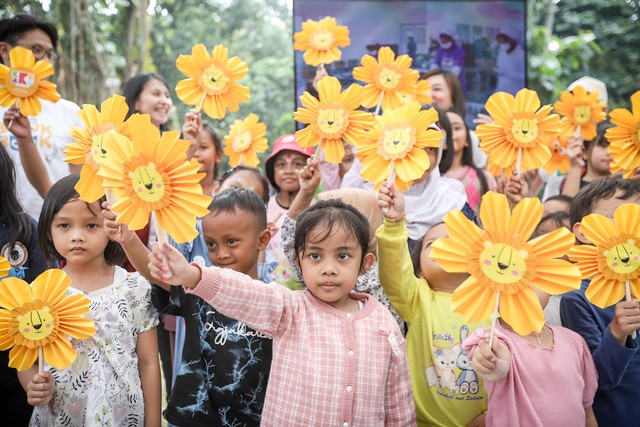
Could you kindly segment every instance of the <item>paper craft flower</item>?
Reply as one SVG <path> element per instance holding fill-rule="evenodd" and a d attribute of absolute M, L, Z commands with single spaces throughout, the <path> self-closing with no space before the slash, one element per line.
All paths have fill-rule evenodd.
<path fill-rule="evenodd" d="M 98 173 L 103 179 L 103 186 L 114 189 L 118 202 L 111 208 L 118 213 L 117 221 L 125 223 L 133 230 L 141 229 L 147 224 L 151 211 L 155 212 L 159 226 L 164 230 L 178 243 L 183 243 L 193 240 L 198 234 L 195 228 L 197 218 L 208 214 L 208 207 L 211 201 L 211 197 L 203 195 L 199 182 L 206 174 L 197 172 L 201 166 L 195 159 L 187 161 L 185 152 L 190 145 L 189 141 L 179 139 L 179 131 L 166 131 L 161 136 L 158 129 L 152 124 L 148 115 L 133 115 L 128 121 L 132 144 L 122 143 L 125 137 L 110 130 L 104 137 L 116 139 L 110 143 L 110 154 L 104 161 Z"/>
<path fill-rule="evenodd" d="M 248 65 L 236 56 L 228 58 L 228 48 L 222 45 L 216 45 L 210 55 L 203 44 L 197 44 L 192 47 L 192 55 L 180 55 L 176 61 L 177 68 L 189 78 L 178 81 L 176 88 L 176 94 L 185 104 L 196 105 L 198 109 L 202 108 L 206 114 L 215 119 L 222 119 L 226 114 L 227 109 L 231 112 L 238 112 L 240 102 L 247 102 L 250 98 L 250 89 L 236 82 L 248 74 Z"/>
<path fill-rule="evenodd" d="M 100 166 L 111 150 L 107 143 L 115 140 L 110 138 L 105 140 L 104 135 L 112 129 L 126 137 L 128 141 L 120 140 L 124 143 L 131 144 L 128 140 L 130 136 L 128 129 L 124 120 L 128 112 L 128 108 L 125 98 L 119 94 L 114 96 L 102 102 L 100 111 L 93 105 L 86 103 L 78 113 L 85 125 L 85 129 L 73 125 L 71 135 L 74 141 L 66 145 L 65 161 L 72 164 L 83 165 L 80 174 L 80 179 L 74 188 L 80 194 L 80 199 L 90 203 L 94 202 L 104 195 L 104 189 L 102 185 L 102 178 L 97 175 Z"/>
<path fill-rule="evenodd" d="M 49 269 L 38 276 L 30 287 L 25 281 L 12 277 L 0 281 L 0 319 L 0 350 L 12 349 L 9 354 L 9 366 L 21 371 L 32 367 L 38 357 L 38 348 L 42 346 L 45 362 L 57 369 L 63 369 L 72 364 L 77 355 L 67 338 L 87 339 L 96 333 L 93 320 L 82 317 L 89 312 L 90 301 L 85 295 L 76 295 L 65 297 L 72 280 L 60 269 Z"/>
<path fill-rule="evenodd" d="M 580 230 L 594 245 L 577 245 L 569 251 L 569 258 L 577 263 L 584 278 L 594 277 L 585 292 L 586 298 L 601 309 L 617 303 L 625 296 L 625 281 L 629 281 L 631 293 L 635 298 L 640 298 L 640 205 L 633 203 L 628 203 L 620 206 L 615 210 L 612 221 L 603 215 L 595 214 L 588 215 L 581 221 Z"/>
<path fill-rule="evenodd" d="M 294 49 L 304 51 L 303 60 L 308 64 L 315 67 L 321 63 L 328 64 L 341 58 L 341 52 L 339 49 L 350 45 L 349 30 L 346 26 L 338 25 L 335 18 L 331 17 L 326 17 L 318 21 L 309 19 L 302 23 L 302 31 L 294 34 Z"/>
<path fill-rule="evenodd" d="M 6 277 L 11 269 L 11 265 L 9 261 L 5 258 L 0 256 L 0 278 Z"/>
<path fill-rule="evenodd" d="M 41 110 L 41 104 L 39 98 L 56 103 L 62 96 L 56 91 L 57 85 L 43 79 L 54 74 L 54 68 L 52 64 L 44 60 L 36 61 L 32 50 L 17 46 L 10 50 L 11 68 L 0 63 L 0 106 L 7 107 L 14 105 L 19 102 L 20 113 L 26 116 L 37 116 Z"/>
<path fill-rule="evenodd" d="M 432 103 L 431 89 L 429 81 L 425 79 L 417 81 L 417 88 L 416 92 L 412 93 L 398 93 L 400 100 L 402 105 L 406 105 L 410 101 L 416 100 L 423 105 Z"/>
<path fill-rule="evenodd" d="M 234 167 L 240 164 L 257 167 L 260 161 L 256 153 L 262 153 L 266 151 L 268 147 L 268 140 L 264 137 L 266 133 L 266 125 L 259 122 L 259 116 L 253 113 L 243 120 L 236 120 L 230 127 L 230 132 L 225 138 L 224 154 L 229 156 L 229 166 Z"/>
<path fill-rule="evenodd" d="M 319 100 L 306 91 L 300 98 L 303 107 L 298 109 L 294 114 L 296 121 L 309 125 L 296 132 L 296 139 L 299 145 L 305 147 L 318 145 L 321 141 L 326 160 L 331 163 L 340 163 L 345 153 L 343 140 L 352 145 L 356 145 L 360 141 L 367 138 L 366 132 L 375 122 L 374 116 L 370 113 L 359 110 L 363 86 L 353 84 L 347 89 L 341 92 L 341 86 L 338 79 L 334 77 L 328 76 L 321 79 L 318 84 Z"/>
<path fill-rule="evenodd" d="M 541 331 L 544 324 L 543 312 L 533 286 L 553 296 L 580 288 L 581 275 L 578 267 L 560 258 L 573 246 L 575 236 L 564 227 L 532 240 L 528 241 L 541 218 L 543 208 L 538 198 L 525 198 L 510 212 L 506 196 L 488 191 L 483 197 L 480 207 L 480 216 L 484 231 L 467 219 L 461 211 L 450 211 L 444 219 L 449 237 L 436 240 L 432 246 L 431 256 L 447 272 L 470 273 L 469 277 L 454 291 L 452 298 L 452 310 L 461 314 L 466 321 L 473 322 L 489 319 L 494 309 L 497 293 L 500 292 L 499 314 L 520 336 Z"/>
<path fill-rule="evenodd" d="M 429 147 L 439 148 L 442 135 L 439 131 L 427 128 L 438 120 L 438 115 L 435 109 L 421 110 L 421 106 L 417 101 L 413 101 L 407 105 L 394 110 L 385 110 L 382 116 L 377 117 L 374 125 L 363 140 L 354 140 L 354 146 L 358 147 L 356 154 L 363 164 L 361 175 L 366 181 L 376 184 L 376 190 L 387 180 L 390 167 L 394 168 L 396 175 L 394 186 L 400 190 L 407 190 L 413 181 L 419 179 L 430 166 L 429 158 L 424 148 Z"/>
<path fill-rule="evenodd" d="M 522 150 L 521 169 L 526 170 L 534 169 L 546 164 L 552 155 L 546 144 L 556 139 L 560 131 L 560 117 L 555 114 L 550 114 L 551 106 L 544 106 L 540 108 L 540 102 L 536 92 L 525 88 L 520 90 L 515 96 L 504 92 L 499 92 L 491 95 L 485 106 L 494 122 L 479 125 L 476 129 L 476 133 L 480 140 L 480 145 L 496 165 L 503 167 L 509 167 L 516 162 L 519 150 Z"/>
<path fill-rule="evenodd" d="M 563 128 L 563 131 L 558 135 L 558 139 L 547 143 L 547 146 L 551 152 L 551 156 L 548 162 L 542 167 L 546 172 L 552 174 L 558 173 L 565 174 L 570 170 L 570 161 L 566 151 L 568 146 L 569 138 L 573 135 L 573 131 L 571 129 Z M 561 128 L 563 122 L 567 121 L 566 117 L 561 119 Z"/>
<path fill-rule="evenodd" d="M 353 72 L 354 79 L 366 83 L 363 93 L 361 103 L 365 108 L 371 108 L 380 103 L 383 109 L 394 109 L 402 106 L 399 93 L 406 94 L 417 93 L 418 71 L 411 69 L 412 58 L 405 54 L 396 57 L 391 48 L 385 46 L 379 49 L 377 61 L 372 55 L 364 55 L 361 59 L 362 66 L 354 67 Z"/>
<path fill-rule="evenodd" d="M 502 177 L 506 178 L 508 180 L 512 176 L 513 172 L 516 168 L 517 165 L 515 161 L 511 166 L 505 168 L 501 167 L 496 164 L 492 162 L 491 158 L 487 158 L 487 163 L 486 165 L 487 171 L 497 178 Z"/>
<path fill-rule="evenodd" d="M 598 100 L 599 93 L 596 91 L 588 93 L 584 87 L 578 85 L 571 91 L 563 91 L 560 95 L 560 100 L 554 104 L 555 111 L 566 118 L 562 123 L 562 131 L 575 132 L 578 127 L 580 127 L 580 133 L 583 139 L 587 141 L 593 140 L 597 134 L 597 124 L 603 121 L 606 116 L 604 111 L 605 105 Z"/>
<path fill-rule="evenodd" d="M 631 96 L 632 111 L 622 108 L 613 109 L 610 114 L 612 124 L 617 126 L 607 129 L 605 136 L 610 143 L 609 147 L 609 151 L 614 161 L 611 166 L 612 173 L 624 171 L 624 177 L 629 178 L 640 165 L 640 90 Z"/>

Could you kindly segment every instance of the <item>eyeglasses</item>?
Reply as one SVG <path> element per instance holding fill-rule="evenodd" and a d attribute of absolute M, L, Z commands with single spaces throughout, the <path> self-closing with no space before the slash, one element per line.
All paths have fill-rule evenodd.
<path fill-rule="evenodd" d="M 53 49 L 48 50 L 42 46 L 38 44 L 32 45 L 18 45 L 25 48 L 31 50 L 37 60 L 41 60 L 45 58 L 54 63 L 58 60 L 58 56 L 57 52 Z"/>

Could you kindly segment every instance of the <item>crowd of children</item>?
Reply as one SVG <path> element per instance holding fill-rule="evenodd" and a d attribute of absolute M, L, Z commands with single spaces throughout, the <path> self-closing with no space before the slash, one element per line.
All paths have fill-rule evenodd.
<path fill-rule="evenodd" d="M 197 221 L 198 236 L 192 242 L 155 244 L 151 229 L 136 233 L 118 221 L 105 198 L 93 203 L 82 202 L 74 188 L 80 176 L 61 172 L 61 160 L 44 152 L 45 163 L 34 157 L 30 120 L 51 120 L 45 116 L 27 119 L 14 108 L 5 108 L 0 142 L 0 254 L 11 262 L 10 275 L 30 281 L 47 268 L 60 267 L 73 279 L 69 294 L 85 294 L 91 301 L 89 314 L 98 332 L 88 340 L 71 340 L 78 357 L 69 368 L 19 371 L 8 367 L 8 351 L 0 351 L 0 401 L 14 426 L 161 426 L 161 417 L 174 426 L 597 426 L 637 425 L 640 419 L 640 354 L 634 332 L 640 328 L 640 304 L 634 297 L 601 310 L 586 299 L 587 279 L 580 289 L 558 297 L 537 292 L 547 320 L 542 330 L 522 337 L 503 319 L 497 319 L 494 341 L 489 338 L 489 320 L 470 323 L 452 309 L 452 294 L 469 275 L 447 272 L 429 256 L 433 242 L 449 235 L 443 220 L 448 211 L 459 210 L 477 225 L 480 200 L 487 191 L 503 191 L 512 207 L 523 198 L 542 195 L 545 210 L 533 236 L 565 227 L 574 232 L 577 245 L 592 245 L 581 229 L 581 221 L 592 212 L 612 218 L 617 208 L 624 203 L 640 203 L 640 181 L 611 174 L 606 129 L 612 125 L 602 123 L 593 141 L 571 141 L 568 154 L 572 166 L 566 177 L 549 179 L 536 172 L 497 179 L 485 170 L 486 157 L 477 158 L 477 138 L 465 122 L 464 96 L 459 80 L 449 73 L 432 72 L 429 76 L 443 137 L 440 148 L 426 148 L 431 167 L 404 193 L 385 182 L 377 192 L 359 176 L 363 165 L 349 150 L 349 159 L 337 169 L 314 157 L 313 150 L 298 145 L 294 134 L 277 138 L 262 170 L 241 165 L 221 175 L 221 136 L 193 110 L 186 115 L 182 134 L 193 142 L 188 154 L 201 164 L 203 192 L 214 196 L 207 215 Z M 131 112 L 149 113 L 158 128 L 164 129 L 172 103 L 167 84 L 159 75 L 145 74 L 133 78 L 124 89 Z M 55 49 L 57 38 L 54 28 L 27 16 L 5 21 L 0 32 L 0 55 L 6 64 L 5 48 L 34 39 Z M 60 130 L 58 151 L 70 140 L 68 132 Z M 34 171 L 44 171 L 44 177 L 34 177 Z M 32 413 L 32 405 L 47 408 Z M 168 393 L 162 401 L 163 380 Z"/>

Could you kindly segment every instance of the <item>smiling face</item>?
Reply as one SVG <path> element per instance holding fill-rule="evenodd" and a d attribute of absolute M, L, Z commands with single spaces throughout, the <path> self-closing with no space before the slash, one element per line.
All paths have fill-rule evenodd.
<path fill-rule="evenodd" d="M 214 65 L 212 65 L 205 69 L 202 76 L 202 81 L 204 85 L 209 92 L 213 94 L 219 94 L 224 93 L 228 91 L 228 86 L 229 79 L 227 75 L 219 68 Z"/>
<path fill-rule="evenodd" d="M 449 87 L 445 78 L 442 74 L 438 74 L 427 77 L 427 79 L 430 83 L 432 100 L 433 100 L 433 104 L 439 107 L 444 110 L 450 110 L 453 106 L 453 98 L 451 90 Z"/>
<path fill-rule="evenodd" d="M 135 169 L 132 175 L 132 184 L 136 195 L 145 202 L 155 202 L 161 199 L 164 194 L 165 188 L 162 176 L 155 168 L 152 162 L 147 166 L 141 166 Z"/>
<path fill-rule="evenodd" d="M 640 249 L 635 244 L 634 240 L 632 239 L 627 242 L 619 244 L 610 249 L 610 250 L 603 253 L 605 255 L 607 264 L 615 273 L 622 274 L 627 274 L 636 271 L 640 265 Z"/>
<path fill-rule="evenodd" d="M 320 50 L 326 50 L 330 49 L 334 42 L 334 37 L 331 31 L 324 30 L 320 30 L 314 32 L 311 36 L 309 42 L 315 49 Z"/>
<path fill-rule="evenodd" d="M 348 112 L 341 108 L 327 108 L 318 110 L 317 126 L 324 135 L 323 138 L 336 139 L 341 138 L 344 131 L 348 126 L 349 122 L 348 117 Z"/>
<path fill-rule="evenodd" d="M 591 116 L 591 110 L 590 106 L 576 106 L 574 109 L 574 119 L 578 124 L 582 124 L 586 123 L 590 120 Z"/>
<path fill-rule="evenodd" d="M 405 157 L 408 152 L 412 149 L 416 139 L 416 130 L 406 122 L 402 122 L 400 123 L 394 123 L 389 125 L 385 125 L 380 135 L 377 145 L 377 151 L 385 160 L 393 160 Z"/>
<path fill-rule="evenodd" d="M 288 150 L 284 150 L 278 154 L 274 161 L 274 179 L 281 192 L 295 193 L 300 189 L 299 178 L 300 171 L 306 166 L 306 161 L 308 157 L 295 151 Z"/>
<path fill-rule="evenodd" d="M 237 210 L 233 212 L 216 212 L 206 216 L 202 220 L 203 236 L 208 249 L 210 258 L 213 264 L 220 267 L 228 268 L 248 275 L 254 279 L 258 279 L 257 267 L 259 252 L 265 248 L 270 236 L 267 230 L 258 230 L 256 216 L 245 210 Z"/>
<path fill-rule="evenodd" d="M 486 242 L 485 247 L 480 256 L 480 267 L 485 276 L 498 283 L 507 284 L 513 283 L 521 279 L 526 274 L 526 263 L 525 259 L 528 254 L 525 250 L 519 251 L 509 245 L 498 243 Z"/>
<path fill-rule="evenodd" d="M 162 81 L 152 78 L 145 85 L 134 105 L 135 111 L 144 114 L 149 114 L 151 118 L 151 122 L 158 127 L 166 123 L 173 105 L 169 89 Z"/>
<path fill-rule="evenodd" d="M 378 82 L 379 86 L 385 90 L 391 90 L 396 88 L 400 82 L 401 74 L 394 70 L 388 67 L 384 66 L 379 70 L 376 81 Z"/>
<path fill-rule="evenodd" d="M 201 165 L 200 172 L 212 174 L 214 170 L 214 165 L 219 163 L 221 159 L 222 153 L 217 150 L 216 149 L 215 143 L 213 138 L 209 132 L 204 131 L 201 135 L 199 144 L 193 156 Z"/>
<path fill-rule="evenodd" d="M 97 164 L 101 164 L 107 157 L 109 149 L 109 144 L 105 142 L 104 134 L 100 134 L 93 137 L 90 151 L 91 157 Z"/>
<path fill-rule="evenodd" d="M 511 130 L 512 135 L 518 143 L 525 147 L 531 146 L 538 136 L 539 132 L 537 121 L 537 119 L 528 119 L 514 119 Z"/>
<path fill-rule="evenodd" d="M 19 331 L 27 340 L 38 340 L 43 339 L 50 335 L 55 329 L 55 321 L 53 317 L 49 312 L 50 308 L 48 307 L 43 307 L 42 309 L 32 310 L 23 315 L 17 317 L 19 324 Z"/>

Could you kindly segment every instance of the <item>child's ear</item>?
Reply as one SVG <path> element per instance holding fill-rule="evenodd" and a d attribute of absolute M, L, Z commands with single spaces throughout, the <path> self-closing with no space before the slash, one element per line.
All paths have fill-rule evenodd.
<path fill-rule="evenodd" d="M 361 274 L 362 274 L 368 271 L 373 265 L 376 261 L 376 257 L 373 253 L 369 252 L 365 256 L 362 263 L 361 270 Z"/>
<path fill-rule="evenodd" d="M 575 223 L 572 230 L 577 239 L 581 244 L 585 244 L 592 245 L 592 243 L 580 230 L 581 222 L 576 222 L 578 223 Z"/>
<path fill-rule="evenodd" d="M 259 234 L 258 247 L 259 250 L 262 251 L 265 249 L 269 242 L 271 237 L 271 232 L 269 228 L 265 229 Z"/>

